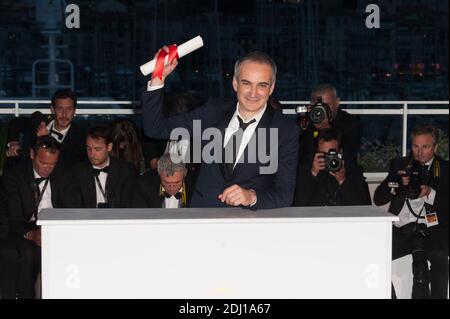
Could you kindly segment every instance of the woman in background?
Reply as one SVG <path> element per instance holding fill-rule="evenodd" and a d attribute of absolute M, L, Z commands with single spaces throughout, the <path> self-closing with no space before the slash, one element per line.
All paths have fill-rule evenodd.
<path fill-rule="evenodd" d="M 134 122 L 126 118 L 117 118 L 111 125 L 111 132 L 113 144 L 111 155 L 115 156 L 130 163 L 134 165 L 137 171 L 137 172 L 141 173 L 145 170 L 142 152 L 142 148 L 138 133 L 138 129 L 134 123 Z"/>

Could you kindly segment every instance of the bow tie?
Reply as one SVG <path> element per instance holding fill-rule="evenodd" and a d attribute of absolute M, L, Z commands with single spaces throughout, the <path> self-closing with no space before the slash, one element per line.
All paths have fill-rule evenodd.
<path fill-rule="evenodd" d="M 247 123 L 244 123 L 243 119 L 239 116 L 237 116 L 239 122 L 239 126 L 244 132 L 248 126 L 256 122 L 256 119 L 253 119 Z"/>
<path fill-rule="evenodd" d="M 44 178 L 40 177 L 41 178 L 35 178 L 35 182 L 37 186 L 38 185 L 39 186 L 41 182 L 46 181 L 50 178 L 46 177 L 48 178 Z"/>
<path fill-rule="evenodd" d="M 169 198 L 173 196 L 178 200 L 182 197 L 182 192 L 178 192 L 174 195 L 172 195 L 168 193 L 165 191 L 163 191 L 162 196 L 166 197 L 164 198 Z"/>
<path fill-rule="evenodd" d="M 109 166 L 105 166 L 104 168 L 100 169 L 92 168 L 92 170 L 94 174 L 94 176 L 99 176 L 100 172 L 108 173 L 109 171 Z"/>
<path fill-rule="evenodd" d="M 64 137 L 64 135 L 62 133 L 58 132 L 57 131 L 53 129 L 53 126 L 50 130 L 50 134 L 52 135 L 56 135 L 57 136 L 57 140 L 59 141 L 63 139 Z"/>

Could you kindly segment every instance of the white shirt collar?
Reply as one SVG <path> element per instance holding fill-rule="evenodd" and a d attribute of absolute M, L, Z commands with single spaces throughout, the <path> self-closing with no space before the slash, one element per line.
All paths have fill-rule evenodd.
<path fill-rule="evenodd" d="M 267 105 L 267 102 L 261 111 L 255 116 L 249 119 L 245 120 L 243 116 L 242 117 L 239 111 L 239 101 L 236 106 L 236 113 L 235 111 L 234 117 L 240 116 L 239 117 L 245 122 L 243 123 L 247 123 L 255 119 L 256 123 L 260 123 L 259 122 L 263 115 L 266 109 Z"/>
<path fill-rule="evenodd" d="M 35 179 L 40 178 L 41 178 L 43 177 L 39 175 L 33 167 L 33 170 Z"/>
<path fill-rule="evenodd" d="M 56 131 L 59 133 L 63 134 L 64 137 L 63 140 L 67 134 L 67 133 L 71 126 L 71 124 L 65 129 L 61 131 L 57 130 L 55 126 L 54 125 L 55 120 L 53 120 L 47 125 L 47 129 L 48 129 L 50 133 L 50 129 L 54 128 L 52 129 Z"/>
<path fill-rule="evenodd" d="M 96 169 L 101 169 L 109 165 L 110 164 L 110 160 L 109 155 L 107 161 L 102 167 L 93 165 L 91 166 Z"/>
<path fill-rule="evenodd" d="M 176 193 L 183 192 L 183 187 L 181 187 L 179 191 Z M 163 186 L 162 185 L 162 190 L 163 192 L 167 192 Z M 174 195 L 171 195 L 171 197 L 174 197 Z"/>
<path fill-rule="evenodd" d="M 424 164 L 429 166 L 427 167 L 430 168 L 432 163 L 433 163 L 433 162 L 435 158 L 433 155 L 433 158 Z"/>

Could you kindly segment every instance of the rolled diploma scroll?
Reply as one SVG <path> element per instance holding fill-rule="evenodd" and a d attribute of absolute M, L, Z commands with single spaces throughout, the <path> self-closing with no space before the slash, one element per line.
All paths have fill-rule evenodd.
<path fill-rule="evenodd" d="M 198 49 L 203 46 L 203 42 L 202 37 L 198 36 L 194 38 L 178 46 L 177 45 L 177 50 L 179 58 L 180 58 Z M 156 62 L 156 58 L 145 64 L 140 66 L 140 69 L 143 75 L 146 76 L 150 74 L 154 71 Z M 164 65 L 168 65 L 168 54 L 165 58 L 165 62 Z"/>

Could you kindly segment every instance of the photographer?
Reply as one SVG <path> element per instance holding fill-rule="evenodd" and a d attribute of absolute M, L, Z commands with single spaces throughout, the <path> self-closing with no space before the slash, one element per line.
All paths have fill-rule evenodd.
<path fill-rule="evenodd" d="M 305 162 L 299 166 L 297 174 L 297 185 L 294 202 L 295 206 L 338 206 L 361 205 L 371 205 L 370 193 L 361 168 L 357 164 L 345 161 L 345 158 L 340 158 L 341 150 L 341 139 L 339 133 L 336 129 L 330 128 L 321 131 L 316 139 L 317 143 L 316 150 L 312 164 Z"/>
<path fill-rule="evenodd" d="M 449 231 L 448 224 L 449 203 L 448 196 L 448 162 L 436 155 L 439 138 L 437 129 L 432 126 L 419 126 L 413 129 L 411 136 L 411 156 L 396 158 L 391 161 L 388 177 L 375 190 L 374 201 L 376 205 L 383 205 L 390 203 L 389 212 L 398 216 L 400 220 L 393 225 L 393 256 L 394 260 L 409 254 L 413 256 L 413 285 L 412 298 L 447 298 L 448 272 Z M 429 271 L 427 260 L 432 264 Z M 429 285 L 431 281 L 431 296 Z"/>
<path fill-rule="evenodd" d="M 359 117 L 350 114 L 340 109 L 339 105 L 340 101 L 336 91 L 335 87 L 329 84 L 320 84 L 311 92 L 311 104 L 308 108 L 308 112 L 299 114 L 299 124 L 302 129 L 299 141 L 299 163 L 304 161 L 309 162 L 313 160 L 315 140 L 320 131 L 329 128 L 335 128 L 341 131 L 343 152 L 347 163 L 352 162 L 356 164 L 357 160 L 357 156 L 361 145 L 362 129 L 362 125 Z"/>

